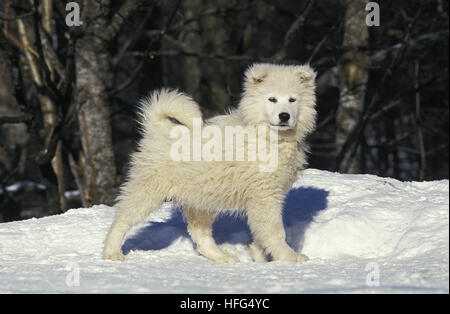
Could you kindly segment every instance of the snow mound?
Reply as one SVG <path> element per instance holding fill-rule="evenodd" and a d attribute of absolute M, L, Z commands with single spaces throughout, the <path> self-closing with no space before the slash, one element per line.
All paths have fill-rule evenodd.
<path fill-rule="evenodd" d="M 237 255 L 242 262 L 235 264 L 217 264 L 198 255 L 188 234 L 181 213 L 167 202 L 146 221 L 132 230 L 123 246 L 127 260 L 122 263 L 101 260 L 101 254 L 104 238 L 114 216 L 115 209 L 107 206 L 96 206 L 86 209 L 73 209 L 61 215 L 0 224 L 0 293 L 47 293 L 62 292 L 105 293 L 115 292 L 132 293 L 377 293 L 449 293 L 449 181 L 417 182 L 401 182 L 393 179 L 367 175 L 346 175 L 311 169 L 303 172 L 285 199 L 284 218 L 288 243 L 296 250 L 308 255 L 311 260 L 303 264 L 285 262 L 253 263 L 246 250 L 249 232 L 245 219 L 227 216 L 220 217 L 214 225 L 214 237 L 223 248 Z"/>

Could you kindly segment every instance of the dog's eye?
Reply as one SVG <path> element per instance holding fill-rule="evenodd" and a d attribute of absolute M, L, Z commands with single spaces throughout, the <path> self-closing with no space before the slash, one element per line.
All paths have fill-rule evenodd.
<path fill-rule="evenodd" d="M 291 102 L 291 103 L 296 101 L 296 99 L 291 97 L 290 99 L 289 97 L 289 102 Z"/>
<path fill-rule="evenodd" d="M 277 101 L 277 99 L 273 97 L 270 97 L 268 100 L 271 102 L 276 103 Z"/>

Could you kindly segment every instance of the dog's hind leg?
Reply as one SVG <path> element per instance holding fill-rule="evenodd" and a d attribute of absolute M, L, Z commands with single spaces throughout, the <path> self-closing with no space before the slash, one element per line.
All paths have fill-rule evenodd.
<path fill-rule="evenodd" d="M 258 242 L 254 240 L 248 245 L 247 249 L 249 254 L 253 260 L 253 261 L 258 262 L 267 262 L 267 259 L 266 254 L 264 249 L 261 245 L 257 243 Z"/>
<path fill-rule="evenodd" d="M 198 210 L 185 206 L 183 209 L 183 213 L 188 225 L 188 231 L 193 241 L 196 245 L 197 251 L 202 255 L 216 262 L 223 263 L 232 263 L 240 261 L 237 257 L 225 253 L 222 249 L 218 247 L 212 235 L 212 229 L 213 223 L 216 217 L 216 214 L 205 211 Z"/>
<path fill-rule="evenodd" d="M 277 260 L 299 262 L 304 262 L 309 260 L 305 255 L 298 254 L 287 244 L 284 227 L 282 219 L 282 206 L 280 201 L 276 201 L 275 199 L 254 200 L 248 202 L 247 209 L 248 223 L 255 241 L 264 248 L 264 251 L 271 254 L 273 260 Z"/>
<path fill-rule="evenodd" d="M 156 189 L 150 186 L 148 181 L 146 182 L 137 182 L 137 180 L 132 180 L 123 187 L 122 193 L 116 206 L 117 210 L 115 218 L 112 224 L 104 244 L 103 257 L 105 259 L 116 260 L 124 260 L 124 257 L 121 248 L 126 234 L 132 227 L 141 222 L 153 211 L 157 209 L 162 202 L 162 199 L 156 191 Z"/>

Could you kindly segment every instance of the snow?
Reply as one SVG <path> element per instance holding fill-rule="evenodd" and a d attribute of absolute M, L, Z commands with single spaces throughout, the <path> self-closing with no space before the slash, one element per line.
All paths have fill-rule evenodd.
<path fill-rule="evenodd" d="M 28 189 L 45 190 L 46 188 L 44 185 L 30 181 L 22 181 L 8 186 L 6 187 L 6 191 L 11 193 L 12 192 L 16 192 L 23 189 Z M 0 195 L 3 194 L 3 190 L 1 188 L 0 191 Z"/>
<path fill-rule="evenodd" d="M 214 237 L 223 248 L 236 254 L 242 262 L 234 264 L 217 264 L 196 254 L 179 210 L 173 209 L 171 203 L 166 203 L 146 221 L 132 230 L 123 247 L 126 257 L 125 263 L 101 260 L 102 243 L 114 216 L 115 209 L 104 205 L 71 210 L 61 215 L 0 224 L 0 293 L 225 293 L 449 293 L 449 181 L 417 182 L 401 182 L 393 179 L 367 175 L 347 175 L 311 169 L 303 172 L 286 199 L 284 218 L 288 242 L 295 249 L 309 256 L 311 261 L 303 264 L 283 262 L 256 263 L 251 261 L 245 247 L 249 231 L 244 219 L 227 216 L 219 218 L 215 225 Z"/>

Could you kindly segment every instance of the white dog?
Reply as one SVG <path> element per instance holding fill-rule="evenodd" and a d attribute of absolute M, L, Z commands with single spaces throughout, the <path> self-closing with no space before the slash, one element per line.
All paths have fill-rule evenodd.
<path fill-rule="evenodd" d="M 160 90 L 141 102 L 143 137 L 139 144 L 139 150 L 132 155 L 131 166 L 127 180 L 123 185 L 116 204 L 117 214 L 106 239 L 103 254 L 104 259 L 124 260 L 121 248 L 127 231 L 133 226 L 142 221 L 164 201 L 168 199 L 181 206 L 188 225 L 188 231 L 200 254 L 217 262 L 236 262 L 237 258 L 219 249 L 212 236 L 212 224 L 219 213 L 226 211 L 246 213 L 253 240 L 249 247 L 252 258 L 256 261 L 265 261 L 268 254 L 275 260 L 302 262 L 309 260 L 306 256 L 294 252 L 286 242 L 282 218 L 282 206 L 286 195 L 297 176 L 297 172 L 306 165 L 304 138 L 315 127 L 315 73 L 308 65 L 296 66 L 265 64 L 256 64 L 249 67 L 245 73 L 244 92 L 238 108 L 227 114 L 203 122 L 199 106 L 189 97 L 176 91 Z M 173 130 L 178 127 L 189 131 L 194 137 L 195 121 L 204 130 L 211 125 L 223 130 L 228 126 L 261 127 L 277 133 L 276 141 L 277 165 L 273 171 L 261 171 L 261 160 L 187 160 L 173 160 L 173 145 L 178 141 L 173 138 Z M 242 145 L 247 149 L 252 145 L 247 139 Z M 262 144 L 274 144 L 272 137 Z M 189 147 L 195 149 L 195 144 L 191 143 Z M 202 137 L 202 144 L 207 141 Z"/>

